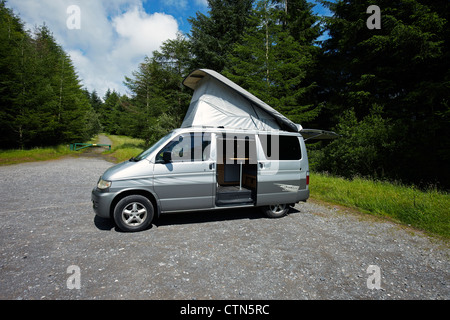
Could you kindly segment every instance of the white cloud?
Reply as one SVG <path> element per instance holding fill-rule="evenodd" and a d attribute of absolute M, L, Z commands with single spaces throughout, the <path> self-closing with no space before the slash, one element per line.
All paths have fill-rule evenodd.
<path fill-rule="evenodd" d="M 178 30 L 178 25 L 175 17 L 162 13 L 147 13 L 143 8 L 142 0 L 55 0 L 10 0 L 6 3 L 26 24 L 27 28 L 32 29 L 37 25 L 46 24 L 53 33 L 56 40 L 71 57 L 78 74 L 84 85 L 91 91 L 95 89 L 102 97 L 108 88 L 118 91 L 123 94 L 127 92 L 123 84 L 124 76 L 131 76 L 132 71 L 136 70 L 146 55 L 151 56 L 152 52 L 158 49 L 162 43 L 168 39 L 175 38 Z M 67 12 L 67 8 L 72 5 L 80 7 L 80 29 L 69 29 L 66 24 L 70 16 Z"/>
<path fill-rule="evenodd" d="M 115 51 L 124 54 L 128 53 L 131 56 L 136 56 L 149 55 L 161 45 L 165 40 L 175 37 L 178 30 L 178 25 L 176 21 L 172 16 L 161 13 L 148 14 L 140 8 L 136 7 L 119 16 L 114 17 L 112 24 L 119 37 L 118 42 L 119 46 L 116 47 Z"/>

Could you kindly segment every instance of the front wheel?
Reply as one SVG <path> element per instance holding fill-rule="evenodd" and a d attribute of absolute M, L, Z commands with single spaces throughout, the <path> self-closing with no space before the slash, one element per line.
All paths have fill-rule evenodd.
<path fill-rule="evenodd" d="M 119 201 L 116 206 L 114 212 L 114 219 L 118 227 L 123 231 L 132 232 L 141 231 L 145 229 L 149 226 L 153 219 L 154 215 L 154 211 L 152 203 L 146 197 L 139 195 L 132 195 L 124 198 Z"/>
<path fill-rule="evenodd" d="M 278 218 L 283 216 L 286 215 L 289 210 L 289 205 L 285 204 L 279 204 L 275 205 L 271 205 L 263 207 L 261 209 L 266 216 L 270 218 Z"/>

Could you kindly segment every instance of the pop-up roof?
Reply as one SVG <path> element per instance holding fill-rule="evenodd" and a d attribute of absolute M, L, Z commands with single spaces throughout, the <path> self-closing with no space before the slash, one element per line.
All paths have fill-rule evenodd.
<path fill-rule="evenodd" d="M 207 69 L 199 69 L 192 72 L 183 82 L 184 85 L 194 90 L 194 93 L 188 110 L 181 127 L 204 126 L 220 127 L 238 129 L 249 129 L 269 131 L 272 130 L 281 130 L 293 132 L 299 132 L 302 128 L 256 97 L 230 80 L 215 71 Z"/>

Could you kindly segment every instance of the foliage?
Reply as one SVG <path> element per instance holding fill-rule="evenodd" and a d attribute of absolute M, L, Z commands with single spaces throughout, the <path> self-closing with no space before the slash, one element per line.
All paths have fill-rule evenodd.
<path fill-rule="evenodd" d="M 190 65 L 191 69 L 204 68 L 212 69 L 218 72 L 222 71 L 228 63 L 228 55 L 236 43 L 238 43 L 242 35 L 242 30 L 245 30 L 248 23 L 248 17 L 252 8 L 252 0 L 207 0 L 209 9 L 208 15 L 197 12 L 195 18 L 190 18 L 191 28 L 189 39 L 191 47 L 191 51 L 194 56 Z"/>
<path fill-rule="evenodd" d="M 311 179 L 310 190 L 312 198 L 356 208 L 377 216 L 387 217 L 399 222 L 409 225 L 446 238 L 450 238 L 450 214 L 448 209 L 450 205 L 450 194 L 438 191 L 435 187 L 428 187 L 424 192 L 413 186 L 408 186 L 397 183 L 389 183 L 384 181 L 364 179 L 360 177 L 355 177 L 352 179 L 346 179 L 325 174 L 311 173 Z"/>
<path fill-rule="evenodd" d="M 240 42 L 235 44 L 232 51 L 229 55 L 229 62 L 225 70 L 224 74 L 282 113 L 296 123 L 304 123 L 313 120 L 318 114 L 320 107 L 311 100 L 310 96 L 316 85 L 311 77 L 320 50 L 315 44 L 315 40 L 321 33 L 317 24 L 318 18 L 311 13 L 312 5 L 303 0 L 288 1 L 279 1 L 259 0 L 249 17 L 246 30 Z"/>
<path fill-rule="evenodd" d="M 364 1 L 340 1 L 334 2 L 322 1 L 333 11 L 333 16 L 325 19 L 330 38 L 324 42 L 318 82 L 321 89 L 320 97 L 324 105 L 318 119 L 318 125 L 327 128 L 334 127 L 338 130 L 344 130 L 346 118 L 341 116 L 352 109 L 359 125 L 363 125 L 365 117 L 371 113 L 371 106 L 376 105 L 383 107 L 381 126 L 389 122 L 389 127 L 384 134 L 382 128 L 376 136 L 361 133 L 361 143 L 352 144 L 344 142 L 332 143 L 326 153 L 331 159 L 322 158 L 321 168 L 347 176 L 356 173 L 353 165 L 347 170 L 341 165 L 338 157 L 351 158 L 347 154 L 358 155 L 359 149 L 368 147 L 365 153 L 377 157 L 370 164 L 383 166 L 370 168 L 379 175 L 381 169 L 387 177 L 410 183 L 424 184 L 428 182 L 439 183 L 442 188 L 450 188 L 450 173 L 448 162 L 450 158 L 449 115 L 448 93 L 450 89 L 449 13 L 450 5 L 448 1 L 399 0 L 395 1 L 376 1 L 381 10 L 381 29 L 367 29 L 366 24 L 368 3 Z M 346 146 L 345 153 L 336 151 L 337 145 Z M 384 140 L 384 144 L 377 143 L 378 135 Z M 360 174 L 371 174 L 366 170 L 361 168 Z"/>
<path fill-rule="evenodd" d="M 59 146 L 40 148 L 34 148 L 26 150 L 18 149 L 0 150 L 0 165 L 8 165 L 27 162 L 42 161 L 51 160 L 59 158 L 67 155 L 71 153 L 69 146 L 65 145 L 57 145 Z"/>
<path fill-rule="evenodd" d="M 86 140 L 96 132 L 95 116 L 91 117 L 94 111 L 82 89 L 74 68 L 69 57 L 55 41 L 51 32 L 46 26 L 37 27 L 33 33 L 25 31 L 22 23 L 2 1 L 0 6 L 0 141 L 2 148 L 28 148 L 38 146 L 50 146 L 80 140 Z"/>
<path fill-rule="evenodd" d="M 145 141 L 141 139 L 133 138 L 125 136 L 117 135 L 107 135 L 112 142 L 112 147 L 110 151 L 103 152 L 103 154 L 113 157 L 115 162 L 118 163 L 128 160 L 133 157 L 141 153 L 145 148 Z"/>
<path fill-rule="evenodd" d="M 389 140 L 393 130 L 392 125 L 389 120 L 383 118 L 383 111 L 380 107 L 375 105 L 372 109 L 370 113 L 359 122 L 353 109 L 346 110 L 340 118 L 336 130 L 343 136 L 339 139 L 335 140 L 319 155 L 320 159 L 315 159 L 320 164 L 314 168 L 320 171 L 325 171 L 329 170 L 330 173 L 350 178 L 356 175 L 383 178 L 387 175 L 384 171 L 391 159 L 385 156 L 391 154 L 391 150 L 395 147 L 395 141 Z"/>
<path fill-rule="evenodd" d="M 115 135 L 124 135 L 142 139 L 145 146 L 149 146 L 173 129 L 180 126 L 192 95 L 188 89 L 183 87 L 181 83 L 186 73 L 190 71 L 189 66 L 191 59 L 191 54 L 189 50 L 189 42 L 182 34 L 178 34 L 176 39 L 170 39 L 163 43 L 159 51 L 154 51 L 151 57 L 147 56 L 130 77 L 126 76 L 124 83 L 130 91 L 131 96 L 121 95 L 115 91 L 108 90 L 103 98 L 104 102 L 99 103 L 97 109 L 99 120 L 104 132 Z M 95 91 L 90 98 L 94 97 Z"/>
<path fill-rule="evenodd" d="M 0 142 L 2 148 L 26 148 L 52 145 L 88 139 L 100 130 L 116 135 L 125 135 L 143 139 L 146 147 L 181 124 L 193 93 L 181 85 L 182 80 L 195 68 L 210 68 L 222 73 L 303 127 L 335 130 L 343 137 L 330 143 L 320 142 L 309 147 L 312 168 L 348 177 L 359 176 L 397 180 L 423 187 L 432 183 L 443 189 L 450 189 L 450 136 L 448 132 L 450 117 L 449 95 L 450 87 L 450 4 L 449 0 L 337 1 L 320 0 L 333 14 L 329 17 L 320 18 L 312 13 L 312 2 L 304 0 L 208 0 L 208 12 L 190 18 L 191 32 L 166 41 L 159 50 L 150 54 L 125 81 L 130 96 L 109 89 L 103 98 L 82 88 L 69 57 L 55 41 L 49 29 L 45 25 L 26 32 L 22 23 L 1 1 L 0 10 Z M 366 22 L 369 16 L 366 11 L 371 3 L 381 8 L 381 29 L 367 29 Z"/>
<path fill-rule="evenodd" d="M 152 58 L 146 57 L 143 63 L 139 66 L 139 70 L 135 71 L 132 78 L 126 77 L 125 84 L 133 94 L 127 106 L 128 111 L 135 114 L 135 121 L 130 121 L 127 126 L 132 126 L 132 136 L 139 138 L 144 139 L 147 146 L 152 144 L 173 129 L 180 126 L 186 112 L 191 95 L 181 84 L 186 71 L 189 58 L 189 48 L 187 45 L 187 41 L 180 33 L 176 39 L 166 41 L 162 47 L 161 52 L 155 51 Z"/>

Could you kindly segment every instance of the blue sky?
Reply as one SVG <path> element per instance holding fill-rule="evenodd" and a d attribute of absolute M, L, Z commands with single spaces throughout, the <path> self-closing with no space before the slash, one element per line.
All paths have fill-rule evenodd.
<path fill-rule="evenodd" d="M 179 24 L 180 29 L 185 33 L 189 33 L 191 27 L 187 19 L 190 17 L 195 17 L 197 11 L 207 14 L 208 9 L 206 0 L 159 0 L 157 1 L 147 1 L 144 5 L 147 12 L 157 11 L 160 12 L 164 12 L 173 16 L 176 17 Z M 309 0 L 314 4 L 316 4 L 313 10 L 316 13 L 322 15 L 328 15 L 330 14 L 329 10 L 324 7 L 319 3 L 314 0 Z"/>
<path fill-rule="evenodd" d="M 19 15 L 27 29 L 33 30 L 35 26 L 39 26 L 45 23 L 53 33 L 56 40 L 70 56 L 83 84 L 89 91 L 96 90 L 99 96 L 103 97 L 108 88 L 117 91 L 123 95 L 128 93 L 123 83 L 125 76 L 131 76 L 146 56 L 150 56 L 154 50 L 158 50 L 161 44 L 168 39 L 172 39 L 176 37 L 177 32 L 189 33 L 190 25 L 187 19 L 194 16 L 197 11 L 207 14 L 208 9 L 206 0 L 8 0 L 6 5 L 14 10 L 15 14 Z M 321 14 L 326 14 L 323 7 L 317 5 L 315 10 Z M 73 5 L 77 10 L 73 11 Z"/>
<path fill-rule="evenodd" d="M 190 30 L 190 25 L 187 19 L 190 17 L 195 17 L 197 10 L 205 14 L 206 14 L 208 10 L 206 0 L 159 0 L 151 1 L 152 0 L 144 2 L 144 7 L 147 12 L 157 11 L 158 12 L 163 12 L 170 15 L 174 16 L 177 20 L 180 30 L 184 33 L 188 33 Z"/>

